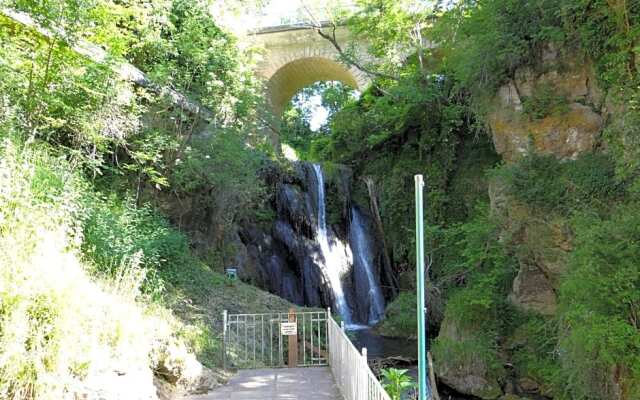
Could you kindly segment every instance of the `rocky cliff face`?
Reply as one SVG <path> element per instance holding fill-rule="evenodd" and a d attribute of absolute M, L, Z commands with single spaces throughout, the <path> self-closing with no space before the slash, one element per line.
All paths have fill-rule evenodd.
<path fill-rule="evenodd" d="M 543 55 L 541 65 L 536 69 L 527 67 L 517 70 L 514 78 L 501 87 L 493 101 L 488 120 L 496 150 L 506 162 L 513 162 L 526 153 L 550 154 L 560 159 L 574 159 L 582 153 L 594 150 L 600 143 L 600 135 L 611 111 L 603 93 L 596 84 L 596 79 L 590 63 L 578 57 L 560 54 L 557 49 L 548 46 Z M 522 310 L 537 312 L 546 315 L 553 315 L 556 309 L 558 281 L 564 270 L 567 254 L 571 249 L 571 233 L 565 220 L 539 212 L 516 201 L 506 194 L 500 182 L 494 180 L 490 185 L 491 207 L 495 217 L 504 222 L 505 237 L 509 237 L 520 263 L 520 268 L 509 297 L 512 303 Z"/>
<path fill-rule="evenodd" d="M 520 68 L 514 78 L 504 84 L 490 102 L 487 120 L 496 150 L 506 163 L 512 163 L 529 153 L 552 155 L 561 160 L 576 159 L 580 154 L 598 149 L 602 145 L 600 136 L 606 124 L 615 117 L 615 110 L 597 85 L 595 76 L 589 62 L 565 55 L 549 47 L 545 52 L 539 68 Z M 519 267 L 508 295 L 508 301 L 520 311 L 546 316 L 555 316 L 558 302 L 557 296 L 561 277 L 565 271 L 568 255 L 572 248 L 573 236 L 566 217 L 550 214 L 514 199 L 499 178 L 492 177 L 489 186 L 490 207 L 493 218 L 500 222 L 502 240 L 517 259 Z M 499 399 L 503 392 L 529 395 L 539 398 L 552 398 L 551 394 L 531 377 L 514 375 L 508 370 L 491 370 L 481 356 L 473 357 L 473 343 L 480 339 L 477 332 L 465 330 L 449 315 L 442 323 L 438 340 L 450 345 L 451 358 L 435 365 L 441 381 L 461 392 L 485 399 Z M 501 362 L 510 366 L 508 350 L 502 349 L 500 354 Z"/>
<path fill-rule="evenodd" d="M 496 150 L 506 161 L 513 161 L 523 154 L 533 151 L 544 154 L 552 154 L 560 158 L 574 158 L 582 152 L 592 150 L 597 144 L 605 120 L 606 108 L 603 94 L 596 84 L 594 73 L 589 63 L 577 57 L 561 56 L 557 49 L 549 47 L 544 53 L 542 63 L 538 68 L 524 67 L 517 70 L 514 78 L 500 87 L 491 105 L 488 120 Z"/>

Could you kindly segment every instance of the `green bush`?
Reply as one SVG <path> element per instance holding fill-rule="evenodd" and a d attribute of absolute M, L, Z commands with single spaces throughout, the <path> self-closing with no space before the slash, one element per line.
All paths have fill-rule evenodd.
<path fill-rule="evenodd" d="M 561 381 L 560 370 L 557 347 L 558 333 L 557 320 L 537 315 L 527 315 L 519 324 L 509 338 L 508 347 L 511 352 L 511 358 L 518 376 L 528 377 L 533 379 L 540 384 L 545 395 L 551 393 Z"/>
<path fill-rule="evenodd" d="M 161 298 L 166 280 L 173 281 L 171 274 L 176 272 L 182 266 L 191 262 L 188 243 L 184 235 L 172 228 L 148 206 L 138 208 L 130 201 L 121 201 L 114 197 L 105 198 L 98 194 L 89 196 L 85 201 L 88 216 L 84 219 L 82 251 L 85 256 L 89 258 L 97 272 L 104 273 L 111 277 L 116 276 L 121 265 L 134 258 L 138 259 L 140 266 L 146 270 L 146 278 L 142 289 L 157 300 Z"/>
<path fill-rule="evenodd" d="M 566 383 L 563 391 L 565 398 L 580 399 L 608 399 L 617 397 L 617 393 L 627 393 L 630 399 L 640 396 L 640 341 L 638 316 L 640 312 L 640 270 L 637 265 L 637 260 L 640 255 L 640 205 L 634 204 L 616 206 L 609 217 L 598 217 L 591 214 L 584 214 L 577 218 L 575 248 L 571 256 L 568 272 L 559 291 L 560 309 L 559 319 L 562 325 L 559 347 L 563 378 Z"/>
<path fill-rule="evenodd" d="M 568 102 L 567 97 L 557 93 L 555 89 L 549 84 L 545 84 L 536 86 L 531 97 L 523 97 L 522 100 L 523 112 L 528 115 L 531 119 L 542 119 L 551 115 L 560 115 L 568 111 Z"/>
<path fill-rule="evenodd" d="M 417 301 L 416 294 L 411 292 L 401 292 L 392 302 L 388 304 L 385 313 L 385 317 L 379 329 L 383 335 L 393 337 L 417 337 L 417 318 L 416 307 Z"/>
<path fill-rule="evenodd" d="M 609 202 L 618 198 L 624 193 L 625 184 L 617 180 L 615 174 L 615 162 L 609 155 L 600 153 L 586 153 L 581 155 L 575 160 L 560 161 L 552 155 L 542 155 L 534 153 L 526 156 L 514 164 L 504 165 L 494 171 L 494 175 L 507 185 L 509 193 L 517 199 L 538 209 L 547 210 L 553 209 L 565 213 L 590 206 L 601 207 L 607 207 Z"/>

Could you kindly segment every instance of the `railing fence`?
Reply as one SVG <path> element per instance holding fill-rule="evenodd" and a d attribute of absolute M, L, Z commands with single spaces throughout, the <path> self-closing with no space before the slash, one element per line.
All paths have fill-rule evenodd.
<path fill-rule="evenodd" d="M 345 400 L 392 400 L 368 366 L 366 347 L 360 353 L 347 336 L 342 322 L 341 327 L 332 317 L 329 309 L 325 311 L 313 311 L 301 312 L 293 310 L 287 313 L 243 314 L 229 314 L 225 311 L 223 315 L 224 326 L 223 335 L 224 367 L 247 368 L 294 367 L 324 366 L 328 364 L 338 387 Z M 281 331 L 283 324 L 295 329 L 290 334 Z M 296 354 L 293 359 L 288 357 L 293 350 Z"/>
<path fill-rule="evenodd" d="M 364 347 L 361 354 L 347 337 L 343 323 L 340 327 L 335 320 L 329 314 L 328 321 L 329 353 L 329 364 L 337 384 L 345 400 L 392 400 L 386 392 L 382 385 L 378 380 L 369 367 L 367 360 L 367 351 Z"/>

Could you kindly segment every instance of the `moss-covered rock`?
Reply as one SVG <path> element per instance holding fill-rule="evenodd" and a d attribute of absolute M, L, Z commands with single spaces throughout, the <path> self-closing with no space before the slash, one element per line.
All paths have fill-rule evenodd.
<path fill-rule="evenodd" d="M 447 316 L 443 322 L 439 335 L 435 342 L 433 349 L 435 370 L 440 380 L 460 393 L 476 396 L 485 399 L 498 399 L 503 393 L 499 382 L 505 378 L 505 372 L 498 358 L 496 347 L 492 340 L 479 331 L 475 332 L 464 328 L 453 318 Z"/>

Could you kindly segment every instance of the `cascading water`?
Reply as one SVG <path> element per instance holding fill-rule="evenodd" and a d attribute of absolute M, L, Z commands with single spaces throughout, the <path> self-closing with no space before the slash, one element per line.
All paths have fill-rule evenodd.
<path fill-rule="evenodd" d="M 368 324 L 373 325 L 381 321 L 384 315 L 385 307 L 384 299 L 378 282 L 373 271 L 373 257 L 368 238 L 366 235 L 363 220 L 358 209 L 354 206 L 352 209 L 352 217 L 350 227 L 351 245 L 355 260 L 354 268 L 356 269 L 353 273 L 359 273 L 362 269 L 366 278 L 366 288 L 367 292 L 364 303 L 368 305 Z"/>
<path fill-rule="evenodd" d="M 320 247 L 320 255 L 318 264 L 322 267 L 329 281 L 335 300 L 335 305 L 345 324 L 351 324 L 352 320 L 352 314 L 344 293 L 342 282 L 342 275 L 347 272 L 352 264 L 352 255 L 349 246 L 345 245 L 338 240 L 334 240 L 334 243 L 330 243 L 326 223 L 324 180 L 320 164 L 313 164 L 313 169 L 315 174 L 317 186 L 317 203 L 318 220 L 316 236 Z"/>

